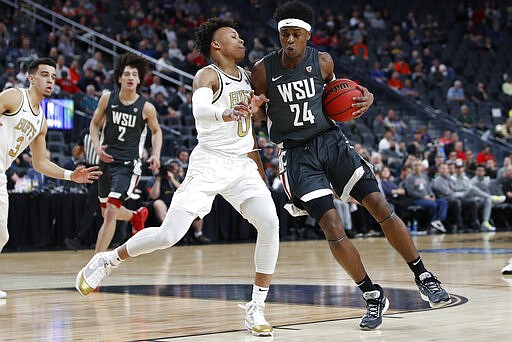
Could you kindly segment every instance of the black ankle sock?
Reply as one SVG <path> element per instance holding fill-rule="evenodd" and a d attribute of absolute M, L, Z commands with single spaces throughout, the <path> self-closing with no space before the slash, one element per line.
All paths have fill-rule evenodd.
<path fill-rule="evenodd" d="M 376 290 L 376 288 L 367 274 L 366 274 L 365 278 L 360 282 L 356 282 L 356 284 L 363 293 Z"/>
<path fill-rule="evenodd" d="M 408 265 L 415 275 L 416 278 L 419 278 L 419 275 L 425 272 L 427 272 L 421 259 L 421 257 L 418 257 L 418 258 L 410 262 L 408 262 Z"/>

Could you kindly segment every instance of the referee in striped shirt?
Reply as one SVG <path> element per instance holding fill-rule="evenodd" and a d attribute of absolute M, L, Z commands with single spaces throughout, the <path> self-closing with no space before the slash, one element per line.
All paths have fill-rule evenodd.
<path fill-rule="evenodd" d="M 87 198 L 83 216 L 77 231 L 74 237 L 65 239 L 65 245 L 70 249 L 76 250 L 81 249 L 90 248 L 88 243 L 95 240 L 100 226 L 93 224 L 97 217 L 101 217 L 101 209 L 98 197 L 98 182 L 87 184 Z M 77 144 L 73 147 L 72 154 L 76 160 L 83 160 L 87 168 L 88 167 L 98 165 L 100 160 L 98 155 L 94 149 L 92 141 L 89 132 L 89 128 L 85 128 L 81 133 Z"/>

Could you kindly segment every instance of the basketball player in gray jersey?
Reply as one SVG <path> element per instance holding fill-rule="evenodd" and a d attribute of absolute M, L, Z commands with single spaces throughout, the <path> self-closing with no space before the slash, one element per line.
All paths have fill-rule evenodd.
<path fill-rule="evenodd" d="M 155 107 L 137 92 L 144 77 L 146 64 L 143 58 L 131 53 L 121 55 L 115 70 L 115 76 L 118 83 L 119 89 L 102 95 L 99 101 L 90 124 L 90 136 L 95 149 L 100 159 L 100 169 L 104 172 L 98 183 L 98 194 L 104 217 L 104 221 L 98 234 L 95 251 L 100 252 L 107 249 L 114 235 L 117 220 L 130 221 L 135 229 L 142 229 L 148 214 L 147 208 L 142 207 L 135 211 L 129 210 L 122 205 L 125 200 L 130 197 L 136 187 L 141 174 L 141 159 L 147 131 L 146 122 L 152 132 L 152 147 L 151 156 L 147 160 L 150 169 L 155 170 L 160 167 L 160 154 L 162 143 L 162 133 L 157 120 Z"/>
<path fill-rule="evenodd" d="M 328 241 L 330 249 L 335 259 L 347 272 L 360 288 L 367 305 L 367 311 L 360 321 L 360 329 L 369 330 L 378 328 L 382 323 L 382 314 L 387 310 L 389 303 L 381 287 L 373 283 L 366 272 L 357 249 L 347 237 L 341 221 L 334 207 L 332 194 L 333 190 L 342 200 L 355 199 L 368 210 L 381 226 L 388 240 L 406 261 L 413 272 L 421 295 L 433 307 L 445 305 L 450 301 L 450 297 L 433 274 L 427 271 L 402 220 L 395 214 L 380 191 L 371 169 L 354 150 L 340 130 L 322 113 L 322 90 L 325 84 L 335 79 L 333 60 L 329 54 L 306 46 L 311 34 L 314 14 L 311 6 L 299 1 L 285 2 L 275 10 L 274 18 L 278 26 L 281 49 L 271 53 L 256 63 L 252 71 L 252 82 L 255 93 L 260 99 L 264 94 L 268 101 L 265 114 L 261 109 L 255 115 L 255 120 L 268 118 L 270 138 L 283 149 L 280 155 L 281 176 L 286 192 L 292 201 L 295 214 L 303 208 L 318 221 Z M 359 86 L 364 95 L 355 98 L 356 102 L 353 106 L 361 107 L 354 114 L 355 118 L 361 116 L 373 102 L 373 96 L 366 88 Z"/>

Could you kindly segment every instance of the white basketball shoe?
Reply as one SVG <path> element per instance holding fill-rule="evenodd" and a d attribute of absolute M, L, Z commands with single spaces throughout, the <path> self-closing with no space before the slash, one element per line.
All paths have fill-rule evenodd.
<path fill-rule="evenodd" d="M 76 279 L 75 286 L 78 291 L 84 296 L 89 294 L 95 290 L 103 279 L 110 274 L 111 270 L 114 266 L 110 263 L 108 258 L 106 256 L 107 252 L 99 252 L 93 256 L 93 257 L 83 269 L 77 274 Z"/>
<path fill-rule="evenodd" d="M 244 309 L 246 313 L 245 324 L 246 328 L 255 336 L 273 336 L 273 328 L 266 320 L 264 316 L 264 310 L 265 304 L 258 304 L 254 301 L 250 301 L 245 305 L 239 304 L 240 307 Z"/>

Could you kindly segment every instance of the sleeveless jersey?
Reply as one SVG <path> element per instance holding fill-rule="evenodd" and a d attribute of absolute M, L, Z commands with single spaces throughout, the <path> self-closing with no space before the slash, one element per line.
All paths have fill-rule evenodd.
<path fill-rule="evenodd" d="M 198 147 L 214 152 L 226 155 L 244 155 L 254 149 L 254 142 L 251 119 L 248 115 L 240 121 L 229 121 L 231 122 L 217 121 L 212 123 L 196 120 L 196 126 L 198 142 Z M 213 105 L 222 109 L 232 108 L 239 102 L 244 101 L 252 89 L 247 75 L 242 68 L 238 67 L 239 77 L 235 78 L 225 73 L 216 66 L 212 64 L 205 67 L 214 70 L 217 74 L 219 81 L 219 90 L 214 94 Z"/>
<path fill-rule="evenodd" d="M 322 107 L 322 94 L 325 83 L 322 76 L 318 56 L 318 51 L 310 47 L 306 47 L 305 57 L 294 70 L 285 69 L 280 62 L 277 50 L 264 57 L 264 61 L 266 70 L 267 90 L 266 94 L 270 101 L 267 103 L 268 126 L 270 138 L 277 145 L 287 141 L 292 142 L 305 142 L 334 126 L 333 122 L 324 115 Z"/>
<path fill-rule="evenodd" d="M 3 173 L 9 168 L 14 159 L 24 151 L 41 131 L 44 119 L 44 115 L 41 106 L 38 107 L 36 113 L 31 107 L 28 95 L 28 89 L 19 89 L 22 93 L 22 102 L 20 107 L 13 113 L 4 113 L 0 118 L 0 122 L 3 126 L 0 126 L 0 149 L 1 153 L 0 158 L 0 172 Z"/>
<path fill-rule="evenodd" d="M 146 99 L 140 95 L 135 102 L 127 106 L 121 103 L 119 99 L 119 91 L 115 90 L 110 95 L 106 111 L 106 116 L 100 140 L 100 145 L 108 145 L 105 151 L 118 161 L 132 161 L 141 158 L 147 133 L 146 121 L 143 118 L 143 110 Z"/>

